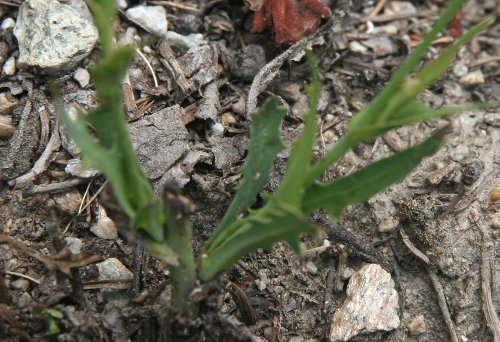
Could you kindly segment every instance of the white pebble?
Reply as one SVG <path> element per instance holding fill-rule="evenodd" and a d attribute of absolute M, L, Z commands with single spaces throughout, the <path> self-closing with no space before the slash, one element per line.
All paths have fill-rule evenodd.
<path fill-rule="evenodd" d="M 119 9 L 124 10 L 128 7 L 128 5 L 126 1 L 127 0 L 116 0 L 116 5 Z"/>
<path fill-rule="evenodd" d="M 64 240 L 66 244 L 67 249 L 69 250 L 71 254 L 76 255 L 80 254 L 83 246 L 83 242 L 81 239 L 73 237 L 65 237 Z"/>
<path fill-rule="evenodd" d="M 90 229 L 90 231 L 100 238 L 105 239 L 114 240 L 118 238 L 117 228 L 115 222 L 108 217 L 106 212 L 103 207 L 99 206 L 97 216 L 97 221 Z"/>
<path fill-rule="evenodd" d="M 356 41 L 353 41 L 349 43 L 349 48 L 352 52 L 365 53 L 369 50 L 366 47 L 360 43 Z"/>
<path fill-rule="evenodd" d="M 219 123 L 216 123 L 211 126 L 211 128 L 212 134 L 216 136 L 223 136 L 224 134 L 224 127 L 223 125 Z"/>
<path fill-rule="evenodd" d="M 14 76 L 16 72 L 16 61 L 14 57 L 9 57 L 11 58 L 7 59 L 3 66 L 3 73 L 7 76 Z"/>
<path fill-rule="evenodd" d="M 1 25 L 1 29 L 5 31 L 10 29 L 14 27 L 16 23 L 13 19 L 9 17 L 4 20 Z"/>
<path fill-rule="evenodd" d="M 461 77 L 467 74 L 468 72 L 468 67 L 465 65 L 461 63 L 456 63 L 453 68 L 453 72 L 456 76 Z"/>
<path fill-rule="evenodd" d="M 483 84 L 485 81 L 484 75 L 481 70 L 476 70 L 467 74 L 460 78 L 459 82 L 464 85 L 469 86 Z"/>
<path fill-rule="evenodd" d="M 166 10 L 161 6 L 148 6 L 140 5 L 135 7 L 130 8 L 125 12 L 127 17 L 132 21 L 135 22 L 153 34 L 159 37 L 163 37 L 167 33 L 168 25 L 166 14 Z"/>
<path fill-rule="evenodd" d="M 82 68 L 77 68 L 74 74 L 74 79 L 79 83 L 82 88 L 84 88 L 89 84 L 90 80 L 90 75 L 88 71 L 86 69 Z"/>

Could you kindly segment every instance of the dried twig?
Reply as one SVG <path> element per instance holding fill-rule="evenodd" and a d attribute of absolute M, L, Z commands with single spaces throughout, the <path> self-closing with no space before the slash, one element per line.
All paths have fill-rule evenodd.
<path fill-rule="evenodd" d="M 59 134 L 58 125 L 56 124 L 53 128 L 51 137 L 44 151 L 40 157 L 35 163 L 32 169 L 27 173 L 14 179 L 9 181 L 9 185 L 14 187 L 16 190 L 26 188 L 32 184 L 34 179 L 41 173 L 45 171 L 47 167 L 50 162 L 50 158 L 54 152 L 58 150 L 61 143 Z"/>
<path fill-rule="evenodd" d="M 389 15 L 385 15 L 369 16 L 362 18 L 361 19 L 362 22 L 370 21 L 374 23 L 382 23 L 394 21 L 398 20 L 407 19 L 418 17 L 431 17 L 439 14 L 436 10 L 429 10 L 415 13 L 401 13 Z"/>
<path fill-rule="evenodd" d="M 251 330 L 238 320 L 235 317 L 221 314 L 217 316 L 222 323 L 229 325 L 238 332 L 239 336 L 243 337 L 252 342 L 263 342 L 263 340 L 257 336 L 252 333 Z"/>
<path fill-rule="evenodd" d="M 480 224 L 477 217 L 477 212 L 471 210 L 470 217 L 471 219 L 480 230 L 482 237 L 481 260 L 481 285 L 483 301 L 483 310 L 488 327 L 490 328 L 493 334 L 495 342 L 500 342 L 500 320 L 497 314 L 492 298 L 491 280 L 492 278 L 491 259 L 490 246 L 493 245 L 490 234 L 483 225 Z"/>
<path fill-rule="evenodd" d="M 256 319 L 255 312 L 251 303 L 248 297 L 244 291 L 237 285 L 232 282 L 228 281 L 226 288 L 231 295 L 239 310 L 243 320 L 246 325 L 253 325 L 256 323 Z"/>
<path fill-rule="evenodd" d="M 368 244 L 360 240 L 358 237 L 342 228 L 331 224 L 325 214 L 318 212 L 311 215 L 312 220 L 324 227 L 330 239 L 343 243 L 354 250 L 358 254 L 370 262 L 378 263 L 385 269 L 390 272 L 392 272 L 393 268 L 392 264 L 388 261 L 374 248 Z"/>
<path fill-rule="evenodd" d="M 495 55 L 497 56 L 490 56 L 482 58 L 477 59 L 467 65 L 470 68 L 476 67 L 485 64 L 496 62 L 500 62 L 500 55 Z"/>
<path fill-rule="evenodd" d="M 10 271 L 5 271 L 6 274 L 12 275 L 23 278 L 30 280 L 32 282 L 37 283 L 35 284 L 40 284 L 40 280 L 36 279 L 32 277 L 21 273 Z"/>
<path fill-rule="evenodd" d="M 416 247 L 413 245 L 404 232 L 401 231 L 400 233 L 403 238 L 403 241 L 412 253 L 422 261 L 425 263 L 425 267 L 428 274 L 430 278 L 437 296 L 439 305 L 441 309 L 445 322 L 447 325 L 450 335 L 450 340 L 453 342 L 459 342 L 458 337 L 453 320 L 451 319 L 451 315 L 449 311 L 444 292 L 443 288 L 437 276 L 434 272 L 429 265 L 430 262 L 428 257 Z"/>
<path fill-rule="evenodd" d="M 371 18 L 376 16 L 382 10 L 385 5 L 387 1 L 388 0 L 379 0 L 376 5 L 370 13 L 369 12 L 368 18 Z"/>
<path fill-rule="evenodd" d="M 8 236 L 2 234 L 0 237 L 0 244 L 4 243 L 15 249 L 20 251 L 37 260 L 41 262 L 48 268 L 52 270 L 59 270 L 64 273 L 68 275 L 71 273 L 71 269 L 80 267 L 97 262 L 97 261 L 101 260 L 101 257 L 97 255 L 86 257 L 82 257 L 78 259 L 74 260 L 60 260 L 53 257 L 46 256 L 41 254 L 37 251 L 14 239 Z"/>
<path fill-rule="evenodd" d="M 39 110 L 40 128 L 40 134 L 38 147 L 36 153 L 37 155 L 41 154 L 46 147 L 46 145 L 49 139 L 50 129 L 50 120 L 48 114 L 48 113 L 45 107 L 41 107 Z"/>
<path fill-rule="evenodd" d="M 26 197 L 44 193 L 50 193 L 63 191 L 81 184 L 87 181 L 86 179 L 82 178 L 76 178 L 56 183 L 45 184 L 39 185 L 35 185 L 27 189 L 22 193 Z"/>
<path fill-rule="evenodd" d="M 167 42 L 164 41 L 159 44 L 159 49 L 160 55 L 164 58 L 160 58 L 160 61 L 176 84 L 181 92 L 184 97 L 190 93 L 191 93 L 191 88 L 189 83 L 185 75 L 184 71 L 181 67 L 176 58 L 175 55 L 170 46 Z"/>
<path fill-rule="evenodd" d="M 500 170 L 494 169 L 485 177 L 483 181 L 479 184 L 470 192 L 462 197 L 461 195 L 457 195 L 457 200 L 454 199 L 448 206 L 444 208 L 443 214 L 454 213 L 461 212 L 470 206 L 477 199 L 478 195 L 482 192 L 485 187 L 489 187 L 493 182 L 498 174 L 500 174 Z"/>
<path fill-rule="evenodd" d="M 344 287 L 343 273 L 344 273 L 346 265 L 347 255 L 347 251 L 345 247 L 344 247 L 340 249 L 339 253 L 339 257 L 337 267 L 337 271 L 335 279 L 334 291 L 338 293 L 342 292 Z"/>
<path fill-rule="evenodd" d="M 459 341 L 454 322 L 452 321 L 451 317 L 445 297 L 443 288 L 436 274 L 428 267 L 426 267 L 429 276 L 432 282 L 435 291 L 438 298 L 438 302 L 442 312 L 446 324 L 447 324 L 450 335 L 450 340 L 453 342 L 457 342 Z"/>
<path fill-rule="evenodd" d="M 147 59 L 144 55 L 140 50 L 136 48 L 136 51 L 144 61 L 146 64 L 152 75 L 154 82 L 154 84 L 156 88 L 158 87 L 158 83 L 157 78 L 155 72 L 153 68 Z"/>
<path fill-rule="evenodd" d="M 258 96 L 265 90 L 278 74 L 281 67 L 285 61 L 292 59 L 302 53 L 303 50 L 323 36 L 323 34 L 331 28 L 334 22 L 338 22 L 341 18 L 340 15 L 336 15 L 336 17 L 331 19 L 314 34 L 302 39 L 290 47 L 264 66 L 257 74 L 253 80 L 248 95 L 246 106 L 246 116 L 249 117 L 257 110 Z"/>

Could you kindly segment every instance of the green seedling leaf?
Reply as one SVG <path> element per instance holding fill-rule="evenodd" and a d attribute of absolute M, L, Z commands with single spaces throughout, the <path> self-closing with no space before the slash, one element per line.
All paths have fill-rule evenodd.
<path fill-rule="evenodd" d="M 366 127 L 378 121 L 384 121 L 389 114 L 385 114 L 389 103 L 391 99 L 395 99 L 398 92 L 410 74 L 417 66 L 427 52 L 432 43 L 440 32 L 444 29 L 461 7 L 465 1 L 463 0 L 455 0 L 450 2 L 444 12 L 434 24 L 430 32 L 426 35 L 424 39 L 417 47 L 412 54 L 409 55 L 399 69 L 392 75 L 390 80 L 384 88 L 375 98 L 370 105 L 354 116 L 349 123 L 349 129 L 354 129 L 362 127 Z"/>
<path fill-rule="evenodd" d="M 300 207 L 303 194 L 308 183 L 306 175 L 309 172 L 313 149 L 315 141 L 317 105 L 321 87 L 318 68 L 310 51 L 307 51 L 307 59 L 311 72 L 311 83 L 306 88 L 309 100 L 309 110 L 303 115 L 304 125 L 304 130 L 301 136 L 293 145 L 287 164 L 287 172 L 282 182 L 273 197 L 281 201 L 287 202 L 293 206 Z"/>
<path fill-rule="evenodd" d="M 416 96 L 444 72 L 456 53 L 463 45 L 468 43 L 472 38 L 491 24 L 491 19 L 487 19 L 478 24 L 460 38 L 451 47 L 435 60 L 431 62 L 412 78 L 408 76 L 415 69 L 437 36 L 446 26 L 465 1 L 457 0 L 450 2 L 448 6 L 421 43 L 417 47 L 393 76 L 384 88 L 367 107 L 354 116 L 349 123 L 347 134 L 338 141 L 336 145 L 313 165 L 307 178 L 310 182 L 314 181 L 353 146 L 360 142 L 369 140 L 391 129 L 407 124 L 477 108 L 494 107 L 494 104 L 475 104 L 468 106 L 435 110 L 427 108 L 422 104 L 415 100 Z"/>
<path fill-rule="evenodd" d="M 323 184 L 315 183 L 305 192 L 303 209 L 306 214 L 318 208 L 323 208 L 327 209 L 332 218 L 337 218 L 345 207 L 350 204 L 366 200 L 383 190 L 392 184 L 400 181 L 418 165 L 423 158 L 435 152 L 439 147 L 447 130 L 447 127 L 439 130 L 432 136 L 422 143 L 408 149 L 376 162 L 348 176 L 336 180 L 328 184 Z"/>
<path fill-rule="evenodd" d="M 254 203 L 257 196 L 263 187 L 269 180 L 270 172 L 275 156 L 285 147 L 280 138 L 280 132 L 281 124 L 286 113 L 286 109 L 278 104 L 277 99 L 271 99 L 264 104 L 259 112 L 255 113 L 252 117 L 252 123 L 250 131 L 250 144 L 247 157 L 242 169 L 243 179 L 237 189 L 236 195 L 217 228 L 212 235 L 206 246 L 206 250 L 210 250 L 216 246 L 220 240 L 225 240 L 227 233 L 226 228 L 233 223 L 238 215 L 246 210 Z"/>
<path fill-rule="evenodd" d="M 51 335 L 56 335 L 61 333 L 61 329 L 58 324 L 58 320 L 61 320 L 64 316 L 62 312 L 56 309 L 39 307 L 34 307 L 33 312 L 35 317 L 39 318 L 44 320 L 47 326 L 47 333 Z"/>
<path fill-rule="evenodd" d="M 128 132 L 126 119 L 123 107 L 123 95 L 121 89 L 121 85 L 134 52 L 133 48 L 127 47 L 113 48 L 112 43 L 113 28 L 112 21 L 115 15 L 115 2 L 111 0 L 90 0 L 89 4 L 93 12 L 94 21 L 99 31 L 103 55 L 102 59 L 90 73 L 96 89 L 96 95 L 99 105 L 96 109 L 86 115 L 78 113 L 76 120 L 72 120 L 65 111 L 60 97 L 56 95 L 56 104 L 62 124 L 65 129 L 82 151 L 82 159 L 86 164 L 99 170 L 106 176 L 113 188 L 114 193 L 118 202 L 125 212 L 131 219 L 132 225 L 142 231 L 141 237 L 151 251 L 168 262 L 175 265 L 178 261 L 174 252 L 166 243 L 165 228 L 164 223 L 170 219 L 165 214 L 162 201 L 155 198 L 152 187 L 142 169 L 132 147 Z"/>
<path fill-rule="evenodd" d="M 351 130 L 349 134 L 353 141 L 361 141 L 367 137 L 376 137 L 391 129 L 398 128 L 407 125 L 432 119 L 445 117 L 451 115 L 474 110 L 498 107 L 500 103 L 478 103 L 460 106 L 452 106 L 435 109 L 430 108 L 419 101 L 413 100 L 401 109 L 401 114 L 382 124 L 376 124 L 366 127 Z"/>
<path fill-rule="evenodd" d="M 114 19 L 116 12 L 116 2 L 112 1 L 100 0 L 88 0 L 87 3 L 92 11 L 93 19 L 94 23 L 97 28 L 99 33 L 101 46 L 104 58 L 111 54 L 112 49 L 113 31 L 112 26 L 110 22 Z"/>
<path fill-rule="evenodd" d="M 303 216 L 301 211 L 285 203 L 275 201 L 270 205 L 268 205 L 245 218 L 237 220 L 234 224 L 238 227 L 233 234 L 220 244 L 211 253 L 202 253 L 199 276 L 203 280 L 207 280 L 211 279 L 220 272 L 228 269 L 239 259 L 251 252 L 260 248 L 271 249 L 272 245 L 277 242 L 283 240 L 287 241 L 295 250 L 297 254 L 301 253 L 298 237 L 299 233 L 304 233 L 313 234 L 317 232 L 318 228 L 306 220 Z"/>

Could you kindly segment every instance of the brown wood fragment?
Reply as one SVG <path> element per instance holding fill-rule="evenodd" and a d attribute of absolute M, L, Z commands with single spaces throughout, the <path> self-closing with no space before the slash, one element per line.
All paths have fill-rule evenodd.
<path fill-rule="evenodd" d="M 160 58 L 161 62 L 167 71 L 169 75 L 174 81 L 177 86 L 183 95 L 186 96 L 191 93 L 192 90 L 183 70 L 177 60 L 173 51 L 167 42 L 164 41 L 160 43 L 159 49 L 160 55 L 164 58 Z"/>

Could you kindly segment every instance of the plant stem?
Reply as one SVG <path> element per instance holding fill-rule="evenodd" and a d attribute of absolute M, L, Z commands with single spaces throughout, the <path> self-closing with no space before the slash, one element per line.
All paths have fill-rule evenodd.
<path fill-rule="evenodd" d="M 330 150 L 320 159 L 312 166 L 308 173 L 306 180 L 306 184 L 310 184 L 323 174 L 328 168 L 340 158 L 345 155 L 345 153 L 357 143 L 357 141 L 353 140 L 349 134 L 346 134 L 336 143 L 334 147 Z"/>

